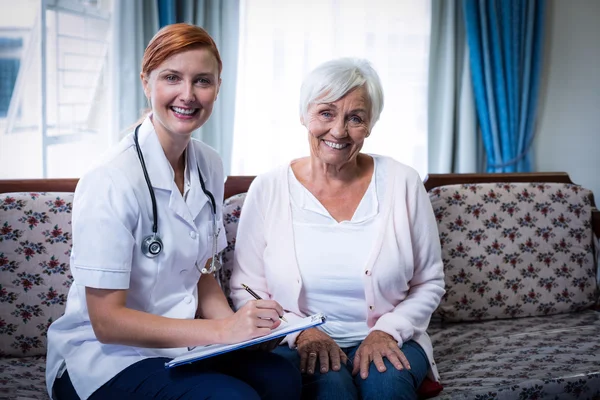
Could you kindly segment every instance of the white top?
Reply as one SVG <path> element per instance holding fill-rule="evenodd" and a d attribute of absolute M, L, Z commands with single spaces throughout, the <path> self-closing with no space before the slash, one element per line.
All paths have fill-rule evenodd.
<path fill-rule="evenodd" d="M 224 180 L 222 163 L 217 153 L 207 145 L 192 139 L 187 148 L 187 172 L 190 178 L 186 202 L 174 183 L 174 173 L 166 157 L 150 120 L 146 118 L 139 130 L 139 141 L 157 201 L 158 231 L 164 245 L 163 251 L 155 258 L 148 258 L 141 253 L 141 240 L 152 233 L 152 210 L 151 199 L 134 144 L 132 133 L 125 137 L 101 163 L 81 178 L 75 191 L 72 220 L 73 244 L 70 265 L 74 280 L 68 295 L 65 314 L 51 325 L 48 331 L 48 347 L 46 376 L 48 393 L 52 398 L 52 387 L 56 378 L 66 365 L 73 385 L 81 399 L 86 399 L 102 385 L 128 366 L 149 357 L 174 357 L 188 351 L 184 348 L 152 349 L 100 343 L 94 334 L 86 306 L 85 287 L 112 289 L 128 289 L 127 307 L 137 310 L 172 318 L 193 319 L 197 308 L 197 283 L 201 275 L 194 263 L 203 266 L 212 255 L 212 213 L 210 201 L 201 189 L 197 166 L 200 168 L 206 187 L 215 197 L 219 227 L 218 250 L 222 250 L 227 245 L 222 222 L 223 184 Z"/>
<path fill-rule="evenodd" d="M 386 173 L 378 166 L 379 162 L 375 159 L 372 179 L 351 220 L 338 223 L 313 194 L 298 181 L 290 165 L 288 173 L 296 255 L 303 283 L 299 301 L 301 313 L 310 315 L 321 312 L 327 316 L 327 323 L 318 327 L 326 333 L 341 347 L 357 346 L 368 334 L 369 328 L 366 322 L 367 316 L 367 307 L 362 279 L 378 226 L 375 218 L 378 212 L 378 194 L 383 192 L 380 184 L 383 180 L 381 175 Z"/>
<path fill-rule="evenodd" d="M 440 380 L 435 366 L 431 341 L 426 332 L 432 314 L 444 293 L 444 275 L 438 231 L 431 204 L 422 182 L 415 170 L 390 158 L 372 155 L 386 174 L 380 187 L 385 188 L 385 193 L 380 193 L 379 212 L 375 218 L 377 226 L 375 237 L 371 238 L 372 248 L 362 274 L 362 282 L 366 303 L 366 321 L 369 331 L 380 330 L 393 336 L 400 346 L 412 338 L 424 348 L 430 362 L 430 379 Z M 307 315 L 300 310 L 300 301 L 304 283 L 298 263 L 292 216 L 288 174 L 289 164 L 259 176 L 253 181 L 244 203 L 237 234 L 231 283 L 231 298 L 237 308 L 253 298 L 241 287 L 241 282 L 249 285 L 260 296 L 277 300 L 286 311 L 285 316 L 291 323 Z M 289 334 L 284 341 L 291 347 L 295 346 L 296 334 Z"/>

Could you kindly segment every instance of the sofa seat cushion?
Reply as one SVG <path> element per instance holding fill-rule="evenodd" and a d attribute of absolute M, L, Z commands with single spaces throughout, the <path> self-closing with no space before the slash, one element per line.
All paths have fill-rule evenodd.
<path fill-rule="evenodd" d="M 32 357 L 6 357 L 0 358 L 0 399 L 17 399 L 21 400 L 38 399 L 48 400 L 49 397 L 46 392 L 45 373 L 45 357 L 41 356 L 36 356 Z"/>
<path fill-rule="evenodd" d="M 600 313 L 591 309 L 577 313 L 479 322 L 444 323 L 438 320 L 431 323 L 428 331 L 433 342 L 436 361 L 444 389 L 439 398 L 444 399 L 565 399 L 600 399 Z"/>

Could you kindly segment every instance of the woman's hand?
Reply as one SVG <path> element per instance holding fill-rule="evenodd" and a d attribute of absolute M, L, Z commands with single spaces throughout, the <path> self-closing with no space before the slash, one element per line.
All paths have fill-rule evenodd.
<path fill-rule="evenodd" d="M 354 367 L 352 373 L 354 376 L 360 371 L 361 378 L 365 380 L 368 376 L 370 361 L 374 363 L 378 371 L 383 372 L 387 370 L 383 361 L 383 357 L 387 357 L 397 370 L 402 370 L 403 368 L 410 369 L 410 365 L 404 354 L 400 349 L 397 342 L 393 337 L 386 333 L 381 331 L 372 331 L 363 341 L 356 352 L 353 363 Z"/>
<path fill-rule="evenodd" d="M 278 319 L 283 313 L 283 309 L 281 305 L 273 300 L 250 300 L 234 314 L 226 318 L 226 322 L 222 331 L 223 343 L 237 343 L 269 334 L 271 330 L 277 328 L 282 322 Z"/>
<path fill-rule="evenodd" d="M 340 370 L 341 363 L 346 364 L 347 360 L 347 356 L 334 341 L 328 335 L 316 328 L 310 328 L 305 330 L 298 336 L 296 341 L 297 349 L 300 355 L 300 367 L 301 373 L 314 374 L 317 357 L 319 358 L 320 368 L 320 373 L 328 373 L 330 365 L 332 370 L 336 371 Z"/>

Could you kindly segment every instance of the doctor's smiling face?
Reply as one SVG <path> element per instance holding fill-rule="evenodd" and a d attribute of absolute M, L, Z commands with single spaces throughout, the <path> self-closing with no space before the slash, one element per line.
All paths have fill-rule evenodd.
<path fill-rule="evenodd" d="M 144 91 L 152 106 L 152 121 L 158 136 L 165 135 L 169 136 L 174 140 L 181 138 L 189 139 L 192 131 L 202 126 L 211 115 L 220 87 L 219 66 L 214 54 L 206 47 L 195 47 L 172 55 L 148 73 L 141 74 Z"/>

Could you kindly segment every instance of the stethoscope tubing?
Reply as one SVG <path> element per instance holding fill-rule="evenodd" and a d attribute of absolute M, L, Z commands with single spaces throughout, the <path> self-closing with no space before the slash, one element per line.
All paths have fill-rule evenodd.
<path fill-rule="evenodd" d="M 134 141 L 138 157 L 150 195 L 152 204 L 152 235 L 144 239 L 142 243 L 142 253 L 148 257 L 152 258 L 157 256 L 162 250 L 162 242 L 158 233 L 158 218 L 157 203 L 155 195 L 147 169 L 141 148 L 139 144 L 138 133 L 141 124 L 135 127 L 134 136 Z M 217 241 L 219 232 L 218 232 L 216 215 L 217 211 L 216 206 L 216 202 L 212 193 L 206 188 L 200 168 L 197 166 L 200 184 L 203 192 L 208 198 L 210 202 L 213 227 L 213 247 L 212 251 L 213 255 L 210 268 L 202 267 L 201 269 L 196 262 L 196 268 L 203 274 L 212 274 L 218 267 Z M 152 243 L 158 243 L 157 247 L 157 251 L 152 252 Z"/>

